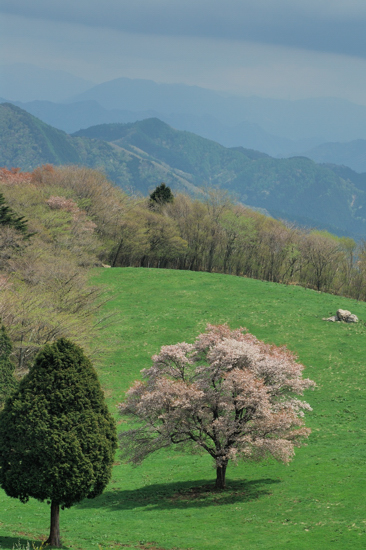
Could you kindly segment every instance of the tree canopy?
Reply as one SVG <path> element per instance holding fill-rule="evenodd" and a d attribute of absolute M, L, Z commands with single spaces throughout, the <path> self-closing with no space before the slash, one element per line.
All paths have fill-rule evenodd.
<path fill-rule="evenodd" d="M 154 191 L 150 194 L 150 198 L 149 201 L 150 205 L 154 205 L 155 204 L 160 205 L 165 204 L 171 202 L 173 202 L 174 197 L 172 192 L 170 188 L 165 183 L 161 183 L 160 185 L 156 187 Z"/>
<path fill-rule="evenodd" d="M 216 488 L 225 487 L 225 474 L 229 459 L 260 460 L 269 455 L 280 461 L 289 462 L 294 454 L 294 447 L 299 446 L 304 438 L 308 437 L 310 430 L 304 426 L 303 411 L 311 409 L 308 403 L 297 398 L 306 389 L 316 385 L 312 380 L 302 378 L 303 365 L 297 363 L 295 355 L 285 348 L 266 344 L 258 340 L 244 329 L 230 330 L 227 325 L 217 326 L 208 325 L 206 332 L 198 336 L 194 344 L 181 343 L 162 347 L 160 353 L 153 357 L 153 367 L 142 370 L 144 381 L 137 381 L 127 392 L 126 401 L 119 405 L 120 414 L 132 417 L 140 423 L 137 427 L 121 433 L 122 456 L 134 463 L 139 463 L 154 451 L 174 444 L 196 451 L 206 451 L 216 463 Z"/>
<path fill-rule="evenodd" d="M 114 421 L 108 411 L 96 372 L 80 347 L 65 339 L 60 339 L 53 344 L 45 346 L 36 357 L 34 365 L 20 383 L 19 387 L 6 402 L 4 409 L 0 414 L 0 484 L 8 496 L 18 498 L 25 503 L 32 497 L 41 501 L 51 500 L 51 525 L 50 536 L 47 542 L 55 546 L 60 546 L 59 525 L 59 507 L 69 507 L 85 498 L 93 498 L 102 493 L 110 478 L 116 443 L 116 430 Z"/>

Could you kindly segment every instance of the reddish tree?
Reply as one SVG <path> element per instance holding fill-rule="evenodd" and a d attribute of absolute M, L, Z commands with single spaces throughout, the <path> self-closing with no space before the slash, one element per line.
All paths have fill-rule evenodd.
<path fill-rule="evenodd" d="M 0 167 L 0 183 L 8 185 L 20 183 L 30 183 L 32 180 L 32 174 L 29 172 L 21 172 L 19 168 L 11 168 L 10 170 L 5 167 Z"/>
<path fill-rule="evenodd" d="M 304 427 L 304 410 L 311 410 L 309 404 L 297 398 L 306 389 L 316 385 L 312 380 L 302 378 L 303 365 L 297 363 L 295 355 L 286 348 L 266 344 L 258 340 L 244 329 L 232 330 L 226 325 L 216 326 L 208 325 L 206 332 L 198 336 L 194 344 L 181 343 L 162 347 L 160 353 L 153 357 L 153 367 L 142 370 L 144 381 L 137 381 L 127 392 L 126 401 L 119 405 L 120 413 L 131 417 L 139 422 L 139 426 L 120 434 L 122 455 L 132 463 L 139 463 L 152 452 L 174 444 L 209 453 L 216 463 L 216 488 L 225 488 L 225 474 L 229 460 L 245 459 L 260 460 L 269 455 L 285 463 L 292 459 L 295 446 L 299 446 L 304 438 L 308 437 L 310 429 Z"/>

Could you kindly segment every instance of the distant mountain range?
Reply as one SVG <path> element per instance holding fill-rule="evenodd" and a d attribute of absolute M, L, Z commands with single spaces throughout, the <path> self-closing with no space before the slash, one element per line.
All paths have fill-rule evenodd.
<path fill-rule="evenodd" d="M 165 180 L 175 188 L 186 191 L 192 191 L 192 183 L 161 162 L 147 160 L 145 154 L 132 153 L 120 147 L 116 147 L 104 141 L 79 137 L 72 137 L 64 132 L 48 125 L 13 104 L 3 103 L 0 107 L 0 166 L 17 167 L 29 171 L 43 164 L 66 165 L 80 165 L 100 169 L 106 173 L 112 181 L 121 186 L 127 191 L 147 193 L 150 188 L 154 188 L 157 182 Z"/>
<path fill-rule="evenodd" d="M 135 122 L 151 117 L 158 118 L 177 129 L 190 131 L 229 147 L 240 146 L 261 151 L 275 157 L 307 156 L 320 161 L 348 165 L 355 170 L 365 170 L 364 163 L 352 144 L 330 149 L 328 143 L 343 143 L 366 139 L 366 107 L 335 98 L 323 98 L 291 101 L 254 97 L 240 97 L 198 87 L 179 84 L 159 84 L 150 80 L 120 78 L 97 85 L 66 73 L 42 69 L 24 64 L 18 64 L 0 69 L 0 96 L 26 110 L 46 123 L 70 133 L 98 124 Z M 344 156 L 343 150 L 349 148 L 350 152 Z"/>
<path fill-rule="evenodd" d="M 136 112 L 116 109 L 106 109 L 101 107 L 99 103 L 93 100 L 89 100 L 66 104 L 47 101 L 35 100 L 37 101 L 25 102 L 12 101 L 12 103 L 25 110 L 31 114 L 39 118 L 46 123 L 70 134 L 79 130 L 87 128 L 93 125 L 108 123 L 126 123 L 158 116 L 156 112 L 152 110 Z M 1 104 L 7 101 L 0 98 Z"/>
<path fill-rule="evenodd" d="M 104 124 L 80 131 L 71 136 L 44 123 L 20 108 L 10 104 L 1 104 L 0 109 L 0 133 L 3 139 L 0 149 L 0 165 L 17 166 L 28 171 L 43 163 L 64 164 L 79 164 L 103 169 L 114 182 L 128 190 L 146 194 L 163 180 L 175 190 L 180 190 L 193 194 L 202 193 L 202 186 L 209 185 L 227 189 L 237 200 L 253 207 L 266 209 L 271 215 L 304 225 L 327 229 L 340 235 L 348 235 L 363 239 L 366 235 L 366 174 L 358 174 L 348 168 L 329 165 L 319 165 L 307 158 L 274 159 L 263 153 L 241 147 L 229 148 L 186 131 L 177 131 L 156 118 L 128 124 Z"/>
<path fill-rule="evenodd" d="M 158 118 L 175 128 L 192 132 L 217 142 L 227 147 L 241 146 L 258 150 L 279 158 L 295 156 L 305 156 L 321 163 L 330 163 L 349 166 L 354 170 L 360 172 L 366 171 L 366 140 L 356 140 L 344 143 L 317 143 L 317 140 L 307 139 L 296 141 L 269 134 L 258 125 L 253 123 L 244 122 L 231 127 L 225 125 L 212 116 L 181 115 L 177 114 L 165 115 L 151 110 L 141 111 L 133 111 L 114 109 L 109 110 L 101 107 L 97 101 L 91 100 L 87 100 L 68 104 L 45 101 L 34 101 L 26 103 L 18 102 L 13 103 L 50 125 L 60 129 L 70 134 L 91 126 L 108 123 L 126 123 L 139 121 L 149 118 Z"/>
<path fill-rule="evenodd" d="M 226 126 L 234 127 L 243 122 L 258 125 L 267 133 L 294 141 L 306 139 L 320 139 L 319 143 L 330 141 L 347 141 L 360 138 L 366 138 L 366 107 L 336 98 L 323 98 L 292 101 L 255 97 L 247 97 L 233 96 L 197 87 L 180 84 L 159 84 L 153 81 L 138 79 L 119 78 L 95 86 L 69 99 L 69 102 L 92 100 L 96 101 L 106 109 L 119 109 L 131 111 L 142 111 L 151 110 L 164 115 L 193 115 L 197 117 L 208 116 L 213 117 Z"/>
<path fill-rule="evenodd" d="M 347 166 L 358 172 L 366 172 L 366 139 L 359 139 L 346 143 L 325 143 L 304 152 L 303 154 L 317 162 L 324 163 L 330 163 Z"/>
<path fill-rule="evenodd" d="M 16 63 L 11 65 L 0 65 L 0 96 L 15 101 L 29 102 L 35 100 L 50 100 L 56 102 L 63 101 L 71 95 L 80 93 L 92 87 L 94 83 L 64 71 L 44 69 L 30 64 L 22 63 Z"/>

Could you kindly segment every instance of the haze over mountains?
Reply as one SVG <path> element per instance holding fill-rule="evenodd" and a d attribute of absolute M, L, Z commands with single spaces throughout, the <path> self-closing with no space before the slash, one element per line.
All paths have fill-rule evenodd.
<path fill-rule="evenodd" d="M 93 82 L 81 78 L 73 75 L 65 71 L 44 69 L 36 66 L 25 63 L 17 63 L 10 65 L 4 65 L 0 66 L 0 96 L 17 101 L 27 102 L 36 100 L 63 101 L 72 94 L 77 94 L 87 90 L 93 86 Z"/>
<path fill-rule="evenodd" d="M 6 79 L 0 83 L 0 97 L 11 93 L 10 103 L 0 106 L 0 122 L 2 145 L 0 151 L 0 164 L 30 170 L 43 163 L 83 165 L 103 169 L 113 181 L 130 191 L 148 193 L 162 180 L 174 189 L 196 194 L 202 185 L 214 185 L 230 191 L 236 199 L 250 206 L 267 210 L 271 215 L 305 225 L 328 229 L 337 234 L 363 238 L 366 232 L 366 173 L 355 173 L 366 171 L 366 107 L 338 99 L 313 99 L 293 101 L 234 96 L 193 86 L 178 84 L 159 84 L 153 81 L 122 78 L 96 85 L 58 71 L 49 71 L 23 65 L 2 68 Z M 39 80 L 28 87 L 32 70 L 36 70 Z"/>
<path fill-rule="evenodd" d="M 96 100 L 103 108 L 124 109 L 132 111 L 152 109 L 158 113 L 169 114 L 190 114 L 198 117 L 208 115 L 217 119 L 223 124 L 233 126 L 241 122 L 259 125 L 266 132 L 291 140 L 319 140 L 326 141 L 343 139 L 344 141 L 359 138 L 366 137 L 366 107 L 356 105 L 344 100 L 331 98 L 311 99 L 292 101 L 254 97 L 246 97 L 232 96 L 193 86 L 173 84 L 161 84 L 146 80 L 119 78 L 96 86 L 70 99 L 70 101 Z"/>
<path fill-rule="evenodd" d="M 119 122 L 124 123 L 155 117 L 178 129 L 191 131 L 228 147 L 240 146 L 261 151 L 276 157 L 303 155 L 318 161 L 345 164 L 358 171 L 366 171 L 365 144 L 359 140 L 366 140 L 366 107 L 335 98 L 326 98 L 291 101 L 249 97 L 232 96 L 203 88 L 178 84 L 159 84 L 153 81 L 122 78 L 96 85 L 60 71 L 49 71 L 26 65 L 17 65 L 3 68 L 0 86 L 0 95 L 4 101 L 15 103 L 48 124 L 70 133 L 98 124 Z M 32 71 L 36 71 L 38 84 L 30 77 Z M 340 142 L 333 146 L 327 144 Z"/>
<path fill-rule="evenodd" d="M 362 238 L 366 232 L 366 174 L 358 174 L 349 169 L 335 166 L 319 165 L 307 158 L 275 159 L 263 153 L 239 147 L 229 148 L 191 133 L 174 129 L 158 119 L 152 118 L 130 124 L 110 124 L 95 126 L 76 133 L 72 136 L 49 126 L 13 104 L 1 104 L 0 109 L 0 132 L 3 137 L 0 153 L 0 164 L 8 167 L 19 166 L 27 171 L 43 163 L 64 164 L 76 164 L 103 169 L 111 179 L 129 191 L 139 191 L 145 195 L 163 180 L 176 191 L 180 190 L 194 195 L 201 194 L 203 185 L 215 186 L 228 191 L 237 200 L 252 207 L 264 209 L 275 217 L 290 220 L 302 225 L 327 229 L 337 234 Z"/>
<path fill-rule="evenodd" d="M 362 139 L 358 139 L 347 143 L 327 143 L 321 144 L 304 153 L 308 157 L 319 163 L 330 163 L 347 166 L 358 172 L 366 172 L 366 140 Z"/>

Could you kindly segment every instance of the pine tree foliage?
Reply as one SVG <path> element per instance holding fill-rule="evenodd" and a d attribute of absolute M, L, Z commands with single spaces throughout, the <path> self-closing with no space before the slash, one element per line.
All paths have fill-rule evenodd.
<path fill-rule="evenodd" d="M 52 508 L 69 507 L 85 498 L 93 498 L 101 494 L 110 479 L 116 444 L 116 430 L 114 420 L 108 411 L 96 373 L 90 361 L 80 347 L 65 339 L 61 339 L 50 345 L 46 345 L 37 355 L 34 365 L 20 383 L 18 390 L 8 399 L 0 416 L 0 484 L 8 496 L 18 498 L 25 503 L 32 497 L 40 501 L 51 500 Z M 61 540 L 51 529 L 49 543 L 58 546 Z"/>
<path fill-rule="evenodd" d="M 6 205 L 5 199 L 2 193 L 0 193 L 0 225 L 4 225 L 12 227 L 17 230 L 24 234 L 24 236 L 29 237 L 27 225 L 27 220 L 22 216 L 17 216 L 10 206 Z"/>
<path fill-rule="evenodd" d="M 150 198 L 149 202 L 150 206 L 156 205 L 160 205 L 168 203 L 173 202 L 174 196 L 170 188 L 165 183 L 161 183 L 150 195 Z"/>
<path fill-rule="evenodd" d="M 10 357 L 12 350 L 12 345 L 10 339 L 7 334 L 5 327 L 1 325 L 0 332 L 0 408 L 1 408 L 5 400 L 16 387 L 17 385 L 17 381 L 14 376 L 14 372 L 15 366 Z"/>

